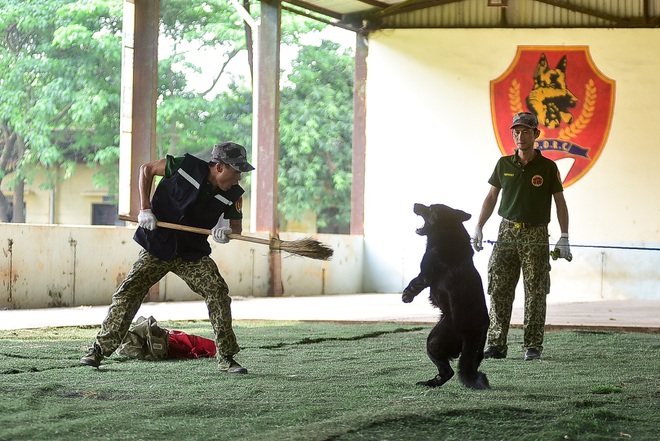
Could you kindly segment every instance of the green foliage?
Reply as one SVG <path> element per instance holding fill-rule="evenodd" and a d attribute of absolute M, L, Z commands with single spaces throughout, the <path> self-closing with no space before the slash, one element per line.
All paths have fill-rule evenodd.
<path fill-rule="evenodd" d="M 297 219 L 306 211 L 317 212 L 319 228 L 336 232 L 348 232 L 350 220 L 353 100 L 353 59 L 350 53 L 342 53 L 338 44 L 325 40 L 318 46 L 303 46 L 292 66 L 292 71 L 281 93 L 281 101 L 280 191 L 279 208 L 287 219 Z"/>
<path fill-rule="evenodd" d="M 3 129 L 0 140 L 2 177 L 14 171 L 16 180 L 30 179 L 26 169 L 38 164 L 53 172 L 46 175 L 57 180 L 57 169 L 72 162 L 94 161 L 98 153 L 104 156 L 113 155 L 117 161 L 117 143 L 119 127 L 119 104 L 121 37 L 121 0 L 89 0 L 83 6 L 80 2 L 69 0 L 47 0 L 36 2 L 0 0 L 3 17 L 0 25 L 0 70 L 2 77 L 0 84 L 0 123 Z M 104 170 L 110 174 L 117 174 L 116 167 L 110 166 Z M 45 184 L 52 186 L 52 181 Z"/>
<path fill-rule="evenodd" d="M 216 85 L 224 73 L 227 66 L 240 52 L 246 49 L 245 29 L 237 12 L 223 0 L 213 0 L 197 3 L 181 0 L 167 0 L 161 2 L 162 45 L 167 48 L 164 52 L 169 53 L 166 57 L 159 59 L 157 155 L 190 153 L 208 157 L 212 146 L 217 142 L 230 139 L 240 143 L 233 130 L 234 121 L 224 118 L 221 112 L 224 106 L 221 100 L 245 100 L 245 90 L 239 85 L 232 84 L 232 88 L 217 95 Z M 203 66 L 194 65 L 187 56 L 210 48 L 218 58 L 215 63 L 208 63 Z M 189 77 L 206 68 L 213 79 L 209 84 L 201 85 L 206 90 L 198 91 L 200 85 L 191 85 Z M 251 106 L 247 110 L 251 115 Z"/>
<path fill-rule="evenodd" d="M 245 43 L 243 23 L 238 13 L 226 0 L 206 0 L 202 2 L 192 2 L 185 0 L 162 0 L 160 4 L 160 17 L 162 28 L 162 35 L 174 42 L 194 42 L 196 50 L 202 47 L 223 48 L 222 52 L 227 53 L 245 48 Z"/>
<path fill-rule="evenodd" d="M 33 182 L 38 170 L 46 170 L 45 188 L 53 188 L 56 181 L 70 177 L 78 162 L 101 166 L 102 172 L 94 177 L 94 184 L 116 194 L 118 176 L 122 21 L 123 0 L 45 0 L 38 2 L 0 0 L 3 16 L 0 26 L 0 175 L 2 179 L 13 172 L 15 182 L 5 182 L 10 189 L 23 182 Z M 317 45 L 304 45 L 301 41 L 326 25 L 285 12 L 282 16 L 282 43 L 300 49 L 288 78 L 282 82 L 280 183 L 279 204 L 281 215 L 288 220 L 298 219 L 306 212 L 315 211 L 321 231 L 348 232 L 350 215 L 352 102 L 353 67 L 352 54 L 342 52 L 336 43 L 324 41 Z M 158 69 L 157 156 L 179 155 L 188 152 L 207 158 L 213 144 L 230 139 L 252 149 L 252 99 L 250 79 L 233 78 L 225 88 L 217 85 L 226 77 L 228 64 L 247 49 L 246 27 L 237 11 L 224 0 L 210 0 L 192 3 L 186 0 L 161 0 L 161 53 Z M 195 65 L 189 56 L 210 48 L 217 57 L 212 64 Z M 209 84 L 194 84 L 194 74 L 203 72 L 211 77 Z M 251 1 L 251 6 L 258 11 L 258 1 Z"/>
<path fill-rule="evenodd" d="M 283 31 L 281 37 L 281 44 L 288 46 L 302 46 L 305 44 L 302 41 L 308 36 L 324 29 L 326 25 L 318 21 L 305 18 L 299 15 L 283 11 L 281 18 L 281 24 Z"/>
<path fill-rule="evenodd" d="M 320 231 L 349 232 L 351 193 L 353 60 L 351 52 L 341 52 L 338 44 L 328 41 L 316 45 L 302 45 L 301 40 L 323 28 L 320 23 L 291 14 L 282 14 L 282 43 L 298 47 L 298 54 L 281 89 L 280 150 L 278 207 L 285 220 L 299 220 L 305 212 L 315 212 Z M 196 9 L 187 2 L 171 0 L 161 3 L 168 36 L 173 42 L 170 56 L 159 61 L 158 156 L 188 152 L 207 158 L 211 145 L 223 140 L 231 140 L 245 145 L 250 155 L 252 146 L 252 98 L 249 84 L 231 81 L 228 88 L 217 93 L 212 84 L 201 92 L 194 92 L 188 74 L 210 68 L 192 64 L 186 57 L 191 46 L 181 42 L 191 42 L 194 48 L 216 47 L 224 56 L 218 60 L 212 78 L 219 79 L 228 64 L 245 46 L 244 28 L 233 8 L 224 8 L 224 15 L 201 18 L 189 11 Z M 210 2 L 205 6 L 216 11 L 217 4 Z"/>

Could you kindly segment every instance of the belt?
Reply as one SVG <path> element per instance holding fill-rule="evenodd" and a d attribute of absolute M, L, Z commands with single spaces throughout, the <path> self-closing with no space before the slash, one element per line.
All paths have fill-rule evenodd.
<path fill-rule="evenodd" d="M 502 221 L 508 224 L 513 226 L 513 228 L 520 229 L 524 229 L 536 227 L 543 227 L 547 225 L 548 224 L 539 224 L 524 222 L 519 222 L 513 221 L 502 217 Z"/>

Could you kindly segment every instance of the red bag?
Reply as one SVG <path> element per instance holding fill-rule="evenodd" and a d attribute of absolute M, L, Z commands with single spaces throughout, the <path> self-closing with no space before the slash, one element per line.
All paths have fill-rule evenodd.
<path fill-rule="evenodd" d="M 181 331 L 173 330 L 169 330 L 168 354 L 168 358 L 187 359 L 192 359 L 208 357 L 214 357 L 216 353 L 216 346 L 214 341 L 209 339 L 193 335 L 189 335 Z"/>

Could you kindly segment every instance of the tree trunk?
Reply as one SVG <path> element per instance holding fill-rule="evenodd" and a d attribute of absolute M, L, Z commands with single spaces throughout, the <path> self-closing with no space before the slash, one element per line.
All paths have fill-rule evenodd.
<path fill-rule="evenodd" d="M 246 39 L 246 43 L 248 56 L 248 61 L 251 77 L 251 84 L 254 88 L 254 77 L 253 54 L 253 33 L 251 28 L 249 24 L 245 21 L 244 26 Z M 250 0 L 244 0 L 243 6 L 248 13 L 250 12 Z"/>
<path fill-rule="evenodd" d="M 16 182 L 14 190 L 13 199 L 13 210 L 12 223 L 25 223 L 24 200 L 24 194 L 25 182 L 22 178 Z"/>
<path fill-rule="evenodd" d="M 9 203 L 6 198 L 4 194 L 0 191 L 0 222 L 9 222 Z"/>

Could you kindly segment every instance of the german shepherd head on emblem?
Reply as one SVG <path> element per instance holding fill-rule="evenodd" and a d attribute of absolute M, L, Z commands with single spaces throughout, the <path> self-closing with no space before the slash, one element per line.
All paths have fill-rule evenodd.
<path fill-rule="evenodd" d="M 534 86 L 527 98 L 527 106 L 537 116 L 539 123 L 551 129 L 556 128 L 563 122 L 570 125 L 573 121 L 573 116 L 568 109 L 575 107 L 578 101 L 577 97 L 567 88 L 566 77 L 567 57 L 564 55 L 558 63 L 555 69 L 550 69 L 545 54 L 542 54 L 535 71 L 534 78 Z"/>

